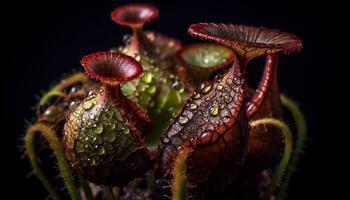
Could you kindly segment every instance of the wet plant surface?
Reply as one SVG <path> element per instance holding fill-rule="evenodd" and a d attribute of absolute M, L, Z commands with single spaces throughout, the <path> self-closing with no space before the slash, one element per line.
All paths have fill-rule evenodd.
<path fill-rule="evenodd" d="M 294 179 L 291 175 L 303 149 L 305 138 L 305 123 L 298 107 L 287 97 L 280 94 L 277 79 L 277 65 L 284 69 L 283 60 L 291 55 L 281 56 L 282 62 L 278 65 L 278 57 L 285 52 L 295 52 L 301 49 L 300 40 L 294 35 L 291 40 L 284 33 L 268 29 L 257 27 L 241 28 L 235 33 L 236 26 L 228 23 L 218 25 L 214 31 L 201 27 L 206 33 L 223 39 L 210 38 L 206 41 L 216 48 L 191 49 L 187 42 L 181 45 L 178 39 L 153 31 L 143 31 L 139 23 L 145 23 L 140 18 L 140 13 L 145 12 L 145 17 L 152 17 L 155 8 L 148 8 L 147 12 L 141 10 L 148 4 L 139 4 L 137 9 L 133 8 L 131 13 L 117 14 L 124 20 L 131 20 L 135 25 L 130 26 L 133 31 L 132 35 L 124 37 L 122 45 L 111 45 L 111 49 L 106 48 L 104 52 L 92 49 L 83 54 L 79 59 L 92 52 L 100 52 L 91 55 L 94 59 L 88 64 L 82 60 L 81 72 L 69 73 L 49 86 L 50 80 L 42 88 L 46 90 L 40 96 L 32 119 L 24 136 L 25 151 L 33 168 L 33 172 L 47 191 L 42 191 L 43 196 L 48 194 L 55 199 L 202 199 L 268 199 L 272 196 L 281 200 L 290 194 L 287 190 L 288 183 Z M 250 84 L 250 74 L 255 68 L 264 68 L 256 87 Z M 180 63 L 175 53 L 179 50 L 192 49 L 184 58 Z M 250 66 L 255 56 L 266 57 L 265 64 Z M 224 67 L 209 71 L 201 70 L 224 63 Z M 43 149 L 54 156 L 46 158 L 39 149 Z M 55 178 L 56 170 L 50 170 L 56 165 L 61 177 Z M 127 55 L 132 61 L 128 61 L 117 55 Z M 242 31 L 253 37 L 238 36 Z M 258 30 L 261 36 L 246 32 Z M 139 70 L 131 63 L 138 63 L 143 70 Z M 270 39 L 280 34 L 283 39 Z M 66 186 L 64 191 L 60 190 L 62 183 Z M 255 38 L 247 43 L 240 41 Z M 283 94 L 290 89 L 283 87 Z M 189 33 L 196 36 L 191 27 Z M 259 37 L 269 36 L 267 41 Z M 247 55 L 244 51 L 253 52 Z M 199 39 L 193 41 L 199 43 Z"/>

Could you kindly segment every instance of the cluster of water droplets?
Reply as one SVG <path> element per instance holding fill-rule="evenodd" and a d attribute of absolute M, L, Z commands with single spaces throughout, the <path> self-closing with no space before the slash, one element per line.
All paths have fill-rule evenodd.
<path fill-rule="evenodd" d="M 197 137 L 201 143 L 210 141 L 213 137 L 213 131 L 222 124 L 233 125 L 228 123 L 234 119 L 233 113 L 237 111 L 239 105 L 242 99 L 242 81 L 239 77 L 235 78 L 224 78 L 220 74 L 214 77 L 214 83 L 207 82 L 200 85 L 197 91 L 194 92 L 186 104 L 185 108 L 172 122 L 172 124 L 166 133 L 162 137 L 162 142 L 166 144 L 170 142 L 174 138 L 179 137 L 183 140 L 188 138 L 191 143 L 195 141 Z M 192 122 L 191 126 L 198 126 L 198 129 L 194 130 L 192 136 L 189 136 L 187 132 L 182 131 L 191 120 L 194 115 L 198 115 L 196 122 Z M 228 126 L 222 130 L 226 130 Z M 192 123 L 198 123 L 195 125 Z"/>
<path fill-rule="evenodd" d="M 99 95 L 94 94 L 87 97 L 72 113 L 67 125 L 69 128 L 66 132 L 68 139 L 71 138 L 68 145 L 69 146 L 73 147 L 73 151 L 76 162 L 88 175 L 98 175 L 102 169 L 104 170 L 103 175 L 108 176 L 110 167 L 117 161 L 122 161 L 137 149 L 137 147 L 128 127 L 124 124 L 122 117 L 118 111 L 107 103 L 99 103 Z"/>

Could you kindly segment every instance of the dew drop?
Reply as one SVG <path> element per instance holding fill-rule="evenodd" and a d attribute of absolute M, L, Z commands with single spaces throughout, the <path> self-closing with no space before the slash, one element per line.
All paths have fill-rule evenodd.
<path fill-rule="evenodd" d="M 232 85 L 233 84 L 233 80 L 231 78 L 227 78 L 229 79 L 226 79 L 226 83 L 229 85 Z"/>
<path fill-rule="evenodd" d="M 129 34 L 125 35 L 124 35 L 122 39 L 123 43 L 126 45 L 128 45 L 130 43 L 131 35 L 127 35 Z"/>
<path fill-rule="evenodd" d="M 195 98 L 193 99 L 198 99 L 202 96 L 200 94 L 195 92 L 193 97 Z"/>
<path fill-rule="evenodd" d="M 105 153 L 105 148 L 103 146 L 99 146 L 97 150 L 97 153 L 100 155 L 104 155 Z"/>
<path fill-rule="evenodd" d="M 162 138 L 162 140 L 164 143 L 168 143 L 169 142 L 169 138 L 165 136 Z"/>
<path fill-rule="evenodd" d="M 201 90 L 202 94 L 206 94 L 211 90 L 212 86 L 213 85 L 203 85 L 205 84 L 201 85 Z"/>
<path fill-rule="evenodd" d="M 171 40 L 171 42 L 170 40 L 167 45 L 170 49 L 171 48 L 175 46 L 175 42 Z"/>
<path fill-rule="evenodd" d="M 190 107 L 191 110 L 193 110 L 197 109 L 198 105 L 197 107 L 197 104 L 193 103 L 191 103 L 189 107 Z"/>
<path fill-rule="evenodd" d="M 214 78 L 214 81 L 219 82 L 222 80 L 223 76 L 221 74 L 217 74 Z"/>
<path fill-rule="evenodd" d="M 93 90 L 91 90 L 88 92 L 88 96 L 92 96 L 94 94 Z"/>
<path fill-rule="evenodd" d="M 58 115 L 58 111 L 56 107 L 54 106 L 49 107 L 46 111 L 45 109 L 44 115 L 49 118 L 53 118 Z"/>
<path fill-rule="evenodd" d="M 142 78 L 142 81 L 145 83 L 151 83 L 152 81 L 153 76 L 152 73 L 148 73 L 150 72 L 146 73 L 145 73 Z"/>
<path fill-rule="evenodd" d="M 74 105 L 75 107 L 76 102 L 74 101 L 70 102 L 69 108 L 70 107 L 71 109 Z"/>
<path fill-rule="evenodd" d="M 114 130 L 116 128 L 116 124 L 114 123 L 110 123 L 109 125 L 109 129 Z"/>
<path fill-rule="evenodd" d="M 123 126 L 122 129 L 121 129 L 123 134 L 129 134 L 130 132 L 129 128 L 125 126 Z"/>
<path fill-rule="evenodd" d="M 153 85 L 152 85 L 150 86 L 146 89 L 146 92 L 149 94 L 154 94 L 156 91 L 156 87 Z"/>
<path fill-rule="evenodd" d="M 224 87 L 222 84 L 218 84 L 216 88 L 218 91 L 222 91 Z"/>
<path fill-rule="evenodd" d="M 105 116 L 106 120 L 108 120 L 108 121 L 112 119 L 114 113 L 112 109 L 106 109 Z"/>
<path fill-rule="evenodd" d="M 77 87 L 73 86 L 70 90 L 70 93 L 73 93 L 77 91 Z"/>
<path fill-rule="evenodd" d="M 94 104 L 95 103 L 91 100 L 87 100 L 83 102 L 83 106 L 82 104 L 84 110 L 88 110 L 92 108 Z"/>
<path fill-rule="evenodd" d="M 205 63 L 203 64 L 208 64 L 210 61 L 208 57 L 205 57 L 203 61 Z"/>
<path fill-rule="evenodd" d="M 140 55 L 136 53 L 135 55 L 134 53 L 134 56 L 135 60 L 139 62 L 141 60 L 141 56 Z"/>
<path fill-rule="evenodd" d="M 228 123 L 230 119 L 229 116 L 224 116 L 222 120 L 224 124 L 225 123 Z"/>
<path fill-rule="evenodd" d="M 230 103 L 232 101 L 232 97 L 230 95 L 226 95 L 224 96 L 224 100 L 226 103 Z"/>
<path fill-rule="evenodd" d="M 219 113 L 219 107 L 216 105 L 215 105 L 211 107 L 210 106 L 209 113 L 211 116 L 217 116 Z"/>
<path fill-rule="evenodd" d="M 144 92 L 146 89 L 146 87 L 147 85 L 143 83 L 139 83 L 137 86 L 137 90 L 140 92 Z"/>
<path fill-rule="evenodd" d="M 238 77 L 236 77 L 235 76 L 234 81 L 236 84 L 240 84 L 240 81 Z"/>
<path fill-rule="evenodd" d="M 179 81 L 175 80 L 171 85 L 172 88 L 177 89 L 178 89 L 180 84 Z"/>
<path fill-rule="evenodd" d="M 212 134 L 210 131 L 205 131 L 207 132 L 203 132 L 200 137 L 201 143 L 203 144 L 207 143 L 211 140 Z"/>
<path fill-rule="evenodd" d="M 188 117 L 184 116 L 180 116 L 178 122 L 180 123 L 178 124 L 185 125 L 188 121 L 189 120 Z"/>
<path fill-rule="evenodd" d="M 102 133 L 104 128 L 102 124 L 100 123 L 95 126 L 94 124 L 94 127 L 93 132 L 97 134 L 101 134 Z"/>

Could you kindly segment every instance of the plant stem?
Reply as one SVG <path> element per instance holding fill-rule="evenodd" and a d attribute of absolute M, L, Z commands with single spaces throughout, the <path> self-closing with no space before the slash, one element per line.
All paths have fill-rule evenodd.
<path fill-rule="evenodd" d="M 81 176 L 79 174 L 79 181 L 82 188 L 83 189 L 86 200 L 94 200 L 94 198 L 90 187 L 88 182 Z"/>
<path fill-rule="evenodd" d="M 147 187 L 150 191 L 154 192 L 152 191 L 155 191 L 155 183 L 156 185 L 155 176 L 155 169 L 153 168 L 151 168 L 146 175 L 148 176 L 146 177 L 147 183 Z"/>
<path fill-rule="evenodd" d="M 286 190 L 293 171 L 295 167 L 299 157 L 303 149 L 305 140 L 306 138 L 306 122 L 304 116 L 301 111 L 297 105 L 297 104 L 287 97 L 283 95 L 281 95 L 281 97 L 282 105 L 286 107 L 291 114 L 295 123 L 297 131 L 297 136 L 295 144 L 293 156 L 292 156 L 290 164 L 290 168 L 287 173 L 286 176 L 285 180 L 278 195 L 279 198 L 282 198 L 285 193 Z"/>
<path fill-rule="evenodd" d="M 107 199 L 115 200 L 119 200 L 119 189 L 117 186 L 117 194 L 115 194 L 113 190 L 115 187 L 111 186 L 107 186 Z"/>
<path fill-rule="evenodd" d="M 187 196 L 186 179 L 186 163 L 187 157 L 189 154 L 189 150 L 186 148 L 180 152 L 179 153 L 176 159 L 175 164 L 173 170 L 173 174 L 172 193 L 172 200 L 185 200 Z"/>
<path fill-rule="evenodd" d="M 26 152 L 30 160 L 34 173 L 39 179 L 50 194 L 53 199 L 59 199 L 57 194 L 42 171 L 37 161 L 37 156 L 35 150 L 35 133 L 41 133 L 45 138 L 48 142 L 57 160 L 57 164 L 62 175 L 66 186 L 72 200 L 78 200 L 78 194 L 73 179 L 72 172 L 66 159 L 62 145 L 55 133 L 55 131 L 46 125 L 41 123 L 37 123 L 29 127 L 24 138 L 25 144 Z"/>
<path fill-rule="evenodd" d="M 39 102 L 39 106 L 42 106 L 48 103 L 51 99 L 52 98 L 56 96 L 61 97 L 65 96 L 63 95 L 65 94 L 60 91 L 52 90 L 44 94 L 44 97 L 43 95 Z"/>
<path fill-rule="evenodd" d="M 57 96 L 63 96 L 62 90 L 63 90 L 66 88 L 79 82 L 83 82 L 82 83 L 89 81 L 88 80 L 87 76 L 83 73 L 81 72 L 77 72 L 79 73 L 76 73 L 63 80 L 49 91 L 42 96 L 39 102 L 39 105 L 42 106 L 48 103 L 52 97 Z"/>
<path fill-rule="evenodd" d="M 272 125 L 277 127 L 281 129 L 283 134 L 284 140 L 284 150 L 282 158 L 276 170 L 272 176 L 271 180 L 263 197 L 263 199 L 268 200 L 275 190 L 281 181 L 284 174 L 289 163 L 290 158 L 292 153 L 293 144 L 293 140 L 292 135 L 287 125 L 283 122 L 279 120 L 272 118 L 262 118 L 264 119 L 260 119 L 250 122 L 251 127 L 254 127 L 260 125 Z"/>

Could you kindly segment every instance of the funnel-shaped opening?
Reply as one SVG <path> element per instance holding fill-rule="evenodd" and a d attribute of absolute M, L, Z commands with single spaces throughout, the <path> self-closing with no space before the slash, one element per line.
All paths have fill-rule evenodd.
<path fill-rule="evenodd" d="M 248 61 L 254 58 L 262 55 L 268 53 L 272 53 L 280 51 L 287 53 L 301 50 L 303 46 L 299 38 L 291 34 L 286 33 L 278 30 L 269 29 L 262 27 L 257 27 L 240 25 L 217 23 L 197 23 L 199 24 L 194 24 L 189 27 L 188 32 L 192 35 L 198 36 L 202 38 L 209 39 L 232 48 L 240 57 L 246 61 Z"/>
<path fill-rule="evenodd" d="M 192 70 L 200 72 L 203 71 L 208 71 L 212 72 L 224 68 L 234 61 L 235 56 L 234 52 L 230 49 L 224 46 L 210 43 L 197 43 L 195 44 L 189 45 L 183 48 L 177 52 L 176 56 L 176 60 L 182 65 Z"/>
<path fill-rule="evenodd" d="M 90 77 L 97 79 L 108 84 L 117 84 L 131 80 L 135 78 L 141 74 L 143 70 L 142 66 L 133 58 L 129 56 L 123 54 L 112 52 L 96 52 L 98 53 L 93 53 L 86 56 L 81 60 L 81 63 Z"/>
<path fill-rule="evenodd" d="M 132 27 L 142 26 L 145 23 L 151 21 L 157 17 L 158 15 L 158 9 L 152 5 L 151 4 L 131 3 L 133 4 L 128 4 L 118 7 L 113 11 L 112 10 L 111 16 L 112 20 L 121 25 Z"/>

